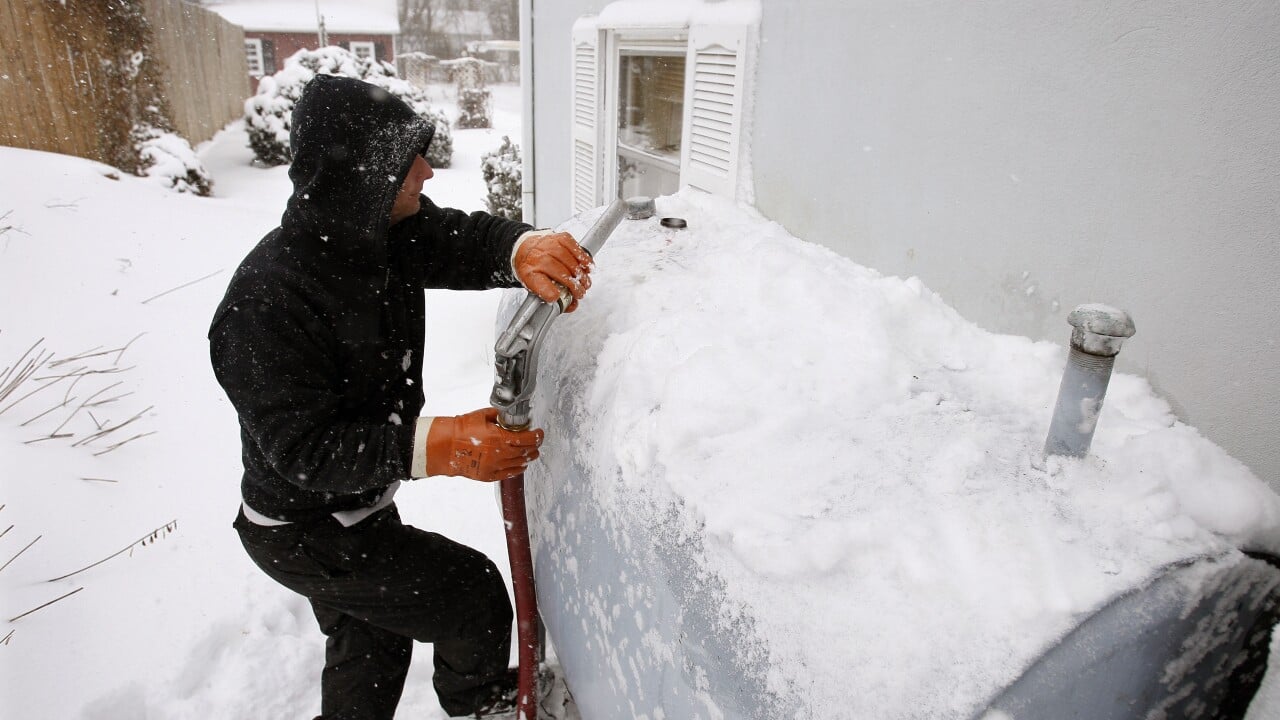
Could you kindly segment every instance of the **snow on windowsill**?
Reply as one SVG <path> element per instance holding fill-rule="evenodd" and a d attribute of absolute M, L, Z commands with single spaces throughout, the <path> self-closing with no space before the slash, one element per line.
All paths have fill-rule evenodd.
<path fill-rule="evenodd" d="M 688 0 L 618 0 L 603 8 L 598 17 L 598 26 L 602 28 L 685 28 L 695 24 L 716 25 L 753 25 L 759 23 L 761 14 L 760 0 L 724 0 L 720 2 L 692 2 Z"/>

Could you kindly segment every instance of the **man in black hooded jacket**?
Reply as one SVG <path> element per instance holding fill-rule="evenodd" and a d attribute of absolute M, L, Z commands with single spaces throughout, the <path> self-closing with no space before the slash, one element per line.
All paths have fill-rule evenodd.
<path fill-rule="evenodd" d="M 510 432 L 498 426 L 491 408 L 456 417 L 421 418 L 425 288 L 478 289 L 524 286 L 550 302 L 568 290 L 575 304 L 589 286 L 590 257 L 566 234 L 533 231 L 529 226 L 482 213 L 439 208 L 419 192 L 433 172 L 423 157 L 435 128 L 386 91 L 358 80 L 321 75 L 308 84 L 292 115 L 293 191 L 279 227 L 266 235 L 245 258 L 232 279 L 209 332 L 213 369 L 239 415 L 242 443 L 242 508 L 234 524 L 250 557 L 268 576 L 308 598 L 327 641 L 321 718 L 391 720 L 401 695 L 414 640 L 434 643 L 434 685 L 442 706 L 450 715 L 484 714 L 509 704 L 516 682 L 507 667 L 512 616 L 505 585 L 492 561 L 476 550 L 401 523 L 392 498 L 403 480 L 431 475 L 456 475 L 487 482 L 512 477 L 536 457 L 542 431 Z"/>

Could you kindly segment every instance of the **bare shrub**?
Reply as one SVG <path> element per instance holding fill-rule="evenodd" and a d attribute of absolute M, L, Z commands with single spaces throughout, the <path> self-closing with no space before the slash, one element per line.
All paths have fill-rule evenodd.
<path fill-rule="evenodd" d="M 94 348 L 63 358 L 56 358 L 54 352 L 44 347 L 44 338 L 37 340 L 12 362 L 0 369 L 0 416 L 4 416 L 20 406 L 28 412 L 37 411 L 18 424 L 20 428 L 42 428 L 38 434 L 24 442 L 30 444 L 66 440 L 73 447 L 88 447 L 96 455 L 103 455 L 136 440 L 152 435 L 155 431 L 120 432 L 126 428 L 134 428 L 154 406 L 131 413 L 122 420 L 116 420 L 121 401 L 134 393 L 124 388 L 124 379 L 116 379 L 134 368 L 120 365 L 122 357 L 139 335 L 122 346 L 110 349 Z"/>

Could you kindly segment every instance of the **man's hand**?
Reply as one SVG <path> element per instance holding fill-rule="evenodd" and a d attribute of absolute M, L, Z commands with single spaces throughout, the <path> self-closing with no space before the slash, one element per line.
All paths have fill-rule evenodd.
<path fill-rule="evenodd" d="M 513 259 L 513 267 L 518 278 L 528 290 L 547 302 L 558 302 L 562 293 L 562 288 L 570 293 L 572 300 L 564 312 L 572 312 L 591 284 L 589 275 L 592 262 L 591 256 L 583 250 L 569 233 L 559 232 L 542 234 L 529 234 L 521 243 Z"/>
<path fill-rule="evenodd" d="M 442 475 L 461 476 L 484 482 L 491 482 L 514 477 L 524 471 L 527 464 L 538 457 L 538 450 L 543 438 L 543 430 L 509 431 L 497 425 L 497 409 L 486 408 L 455 417 L 436 417 L 432 422 L 427 437 L 426 462 L 428 475 Z"/>

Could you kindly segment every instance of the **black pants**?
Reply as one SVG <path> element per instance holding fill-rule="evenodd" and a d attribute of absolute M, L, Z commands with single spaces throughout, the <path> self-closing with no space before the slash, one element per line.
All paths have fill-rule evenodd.
<path fill-rule="evenodd" d="M 403 525 L 393 505 L 348 528 L 331 518 L 315 522 L 268 527 L 252 524 L 241 512 L 234 525 L 250 557 L 269 577 L 309 599 L 327 641 L 322 683 L 322 717 L 326 720 L 392 720 L 403 689 L 414 641 L 434 643 L 434 685 L 442 707 L 452 716 L 472 713 L 483 690 L 504 675 L 509 656 L 512 611 L 504 582 L 495 565 L 484 554 L 436 534 Z"/>

